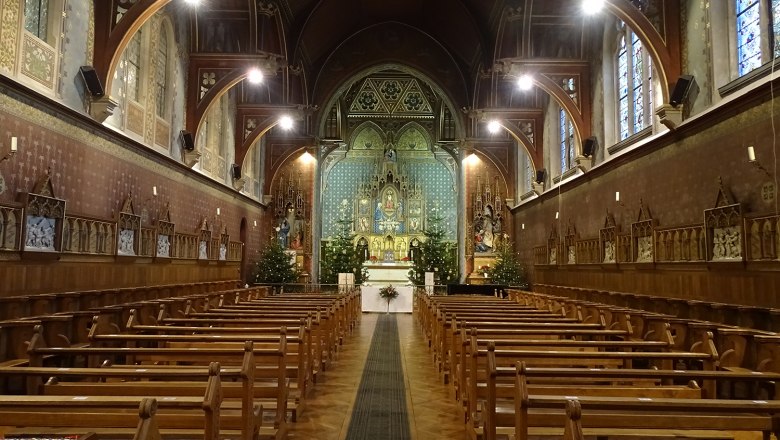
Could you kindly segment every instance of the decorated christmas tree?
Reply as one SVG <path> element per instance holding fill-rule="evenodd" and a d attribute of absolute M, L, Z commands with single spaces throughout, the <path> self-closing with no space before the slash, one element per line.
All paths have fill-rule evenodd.
<path fill-rule="evenodd" d="M 320 272 L 320 282 L 324 284 L 338 284 L 338 273 L 353 273 L 355 277 L 355 284 L 360 286 L 368 277 L 367 270 L 362 264 L 363 262 L 354 245 L 354 240 L 355 236 L 352 230 L 352 220 L 345 211 L 337 222 L 337 231 L 335 236 L 322 249 Z"/>
<path fill-rule="evenodd" d="M 426 228 L 423 232 L 425 239 L 421 245 L 420 252 L 420 258 L 415 261 L 409 273 L 409 279 L 416 285 L 425 285 L 425 272 L 433 272 L 436 283 L 441 284 L 453 283 L 459 281 L 456 243 L 445 240 L 446 232 L 442 225 L 443 219 L 435 210 L 433 214 L 429 216 Z"/>
<path fill-rule="evenodd" d="M 281 245 L 278 240 L 271 238 L 268 244 L 261 252 L 258 259 L 254 265 L 252 277 L 255 283 L 293 283 L 297 282 L 299 275 L 298 267 Z"/>
<path fill-rule="evenodd" d="M 492 282 L 495 284 L 517 287 L 526 290 L 529 286 L 526 275 L 526 271 L 522 266 L 513 250 L 511 242 L 507 240 L 506 237 L 498 242 L 496 252 L 497 253 L 495 263 L 488 271 L 488 276 L 492 277 Z"/>

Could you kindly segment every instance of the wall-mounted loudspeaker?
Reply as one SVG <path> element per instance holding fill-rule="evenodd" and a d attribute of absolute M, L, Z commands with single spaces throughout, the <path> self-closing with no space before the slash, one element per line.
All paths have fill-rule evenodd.
<path fill-rule="evenodd" d="M 693 90 L 699 91 L 693 75 L 681 75 L 675 85 L 670 97 L 670 104 L 675 107 L 676 107 L 684 103 Z"/>
<path fill-rule="evenodd" d="M 231 170 L 233 179 L 236 180 L 241 179 L 242 175 L 241 165 L 236 164 L 232 164 Z"/>
<path fill-rule="evenodd" d="M 180 134 L 180 138 L 182 147 L 185 151 L 192 152 L 195 148 L 193 134 L 185 130 L 181 130 Z"/>
<path fill-rule="evenodd" d="M 96 97 L 100 97 L 104 96 L 105 91 L 95 70 L 92 66 L 80 66 L 80 73 L 91 96 Z"/>
<path fill-rule="evenodd" d="M 545 179 L 545 175 L 546 171 L 545 169 L 538 169 L 536 173 L 536 183 L 543 183 Z"/>
<path fill-rule="evenodd" d="M 583 152 L 583 156 L 588 157 L 592 156 L 598 147 L 598 142 L 597 137 L 593 136 L 586 139 L 583 143 L 582 152 Z"/>

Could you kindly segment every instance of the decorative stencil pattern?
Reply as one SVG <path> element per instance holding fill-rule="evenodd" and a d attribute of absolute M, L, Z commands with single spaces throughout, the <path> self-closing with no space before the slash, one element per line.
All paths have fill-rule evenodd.
<path fill-rule="evenodd" d="M 399 159 L 399 163 L 406 167 L 407 173 L 412 180 L 421 184 L 427 212 L 426 217 L 430 218 L 435 212 L 444 217 L 443 225 L 447 231 L 447 238 L 452 240 L 456 239 L 457 217 L 457 196 L 451 174 L 447 168 L 432 157 L 428 159 L 418 159 L 405 161 L 401 152 Z M 348 213 L 350 213 L 357 195 L 357 186 L 375 172 L 376 158 L 354 158 L 349 156 L 336 164 L 327 176 L 322 196 L 322 237 L 326 239 L 333 236 L 336 232 L 336 227 L 342 207 L 346 203 Z M 381 150 L 376 154 L 381 154 Z"/>
<path fill-rule="evenodd" d="M 21 7 L 18 0 L 3 0 L 0 4 L 0 69 L 10 72 L 14 70 L 19 36 L 19 24 Z"/>
<path fill-rule="evenodd" d="M 424 117 L 433 117 L 432 105 L 416 79 L 382 78 L 375 77 L 364 80 L 351 102 L 350 109 L 350 116 L 381 115 L 398 115 Z"/>
<path fill-rule="evenodd" d="M 51 90 L 54 86 L 54 76 L 56 60 L 56 53 L 51 47 L 29 35 L 24 35 L 23 50 L 24 56 L 21 70 L 23 74 L 35 80 Z"/>

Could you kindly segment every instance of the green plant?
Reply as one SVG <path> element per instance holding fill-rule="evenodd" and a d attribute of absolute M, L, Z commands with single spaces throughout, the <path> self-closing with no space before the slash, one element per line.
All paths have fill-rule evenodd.
<path fill-rule="evenodd" d="M 415 261 L 408 275 L 410 281 L 416 285 L 425 285 L 425 272 L 433 272 L 437 283 L 442 284 L 457 282 L 459 277 L 457 257 L 457 248 L 455 242 L 445 241 L 446 231 L 442 225 L 443 219 L 434 211 L 428 218 L 427 227 L 423 232 L 425 239 L 420 246 L 420 258 Z"/>
<path fill-rule="evenodd" d="M 369 278 L 367 270 L 363 265 L 362 257 L 359 255 L 354 246 L 354 234 L 352 231 L 352 220 L 345 212 L 337 222 L 337 231 L 335 236 L 323 246 L 321 255 L 320 278 L 320 282 L 324 284 L 338 284 L 338 273 L 353 273 L 355 277 L 354 281 L 356 285 L 360 285 Z"/>
<path fill-rule="evenodd" d="M 529 285 L 524 267 L 522 266 L 513 250 L 511 242 L 506 239 L 502 239 L 498 244 L 495 265 L 488 269 L 488 273 L 494 284 L 499 284 L 509 286 L 515 286 L 524 289 L 528 289 Z"/>
<path fill-rule="evenodd" d="M 294 283 L 299 279 L 300 272 L 296 263 L 292 261 L 290 256 L 276 239 L 271 239 L 267 245 L 261 252 L 253 268 L 252 279 L 256 283 L 264 283 L 275 284 Z"/>

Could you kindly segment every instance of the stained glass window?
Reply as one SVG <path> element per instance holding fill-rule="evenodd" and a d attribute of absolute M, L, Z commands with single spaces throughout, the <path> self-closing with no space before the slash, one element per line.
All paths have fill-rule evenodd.
<path fill-rule="evenodd" d="M 141 39 L 142 33 L 140 29 L 133 37 L 126 48 L 126 97 L 131 100 L 138 102 L 140 101 L 141 71 Z"/>
<path fill-rule="evenodd" d="M 168 63 L 168 34 L 163 26 L 160 33 L 160 40 L 158 43 L 155 76 L 156 109 L 158 117 L 165 118 L 167 106 L 166 95 L 166 90 Z"/>
<path fill-rule="evenodd" d="M 617 110 L 619 139 L 623 140 L 651 125 L 653 104 L 652 99 L 652 62 L 639 37 L 623 23 L 616 56 L 617 73 L 617 94 L 618 106 Z"/>
<path fill-rule="evenodd" d="M 776 58 L 780 57 L 780 0 L 772 0 L 771 6 L 772 10 L 772 27 L 774 39 L 773 42 L 773 49 L 774 57 Z"/>
<path fill-rule="evenodd" d="M 571 168 L 575 158 L 574 141 L 574 127 L 563 107 L 559 111 L 559 129 L 561 174 Z"/>
<path fill-rule="evenodd" d="M 762 65 L 761 45 L 760 4 L 758 0 L 736 0 L 737 57 L 738 71 L 739 77 L 745 74 Z"/>
<path fill-rule="evenodd" d="M 25 26 L 26 30 L 42 40 L 47 40 L 48 17 L 49 1 L 47 0 L 25 0 L 24 12 Z"/>

